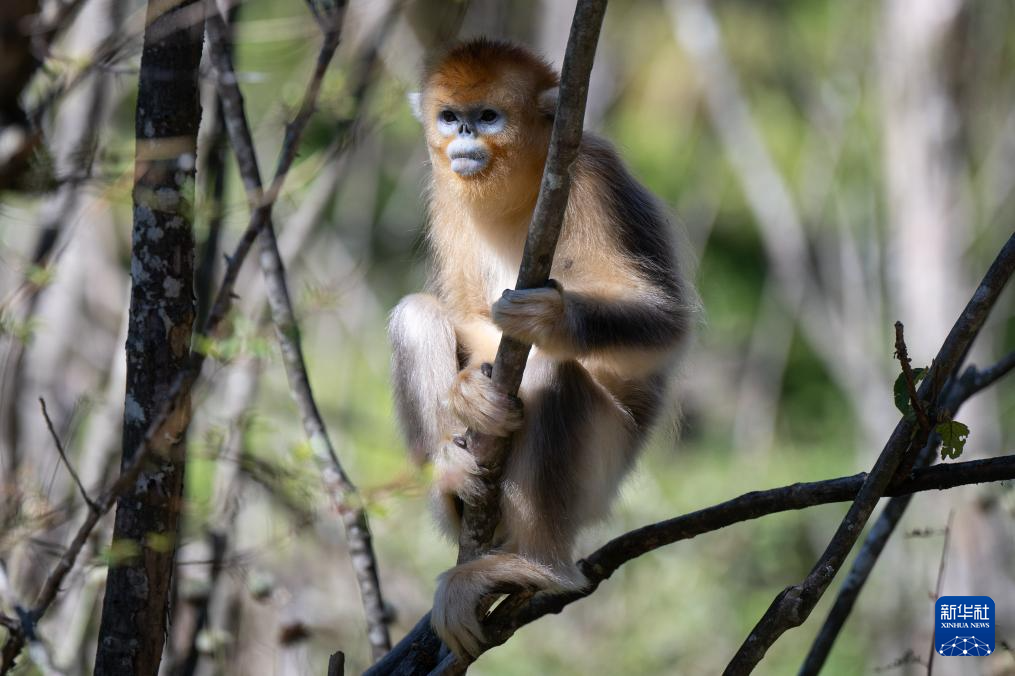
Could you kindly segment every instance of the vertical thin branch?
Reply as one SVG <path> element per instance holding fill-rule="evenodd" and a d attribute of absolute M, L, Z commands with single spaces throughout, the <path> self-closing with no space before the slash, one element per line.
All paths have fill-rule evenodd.
<path fill-rule="evenodd" d="M 589 81 L 599 36 L 607 4 L 606 0 L 580 0 L 576 7 L 562 69 L 559 99 L 540 191 L 529 229 L 516 285 L 517 289 L 537 288 L 547 283 L 570 191 L 571 171 L 581 143 Z M 466 443 L 481 467 L 483 489 L 475 500 L 465 506 L 459 543 L 458 562 L 462 563 L 480 556 L 490 548 L 495 528 L 500 520 L 500 478 L 509 441 L 469 430 Z M 501 339 L 491 377 L 500 390 L 513 395 L 517 394 L 531 346 L 506 336 Z"/>
<path fill-rule="evenodd" d="M 365 510 L 356 488 L 340 462 L 314 398 L 302 351 L 299 329 L 285 279 L 285 269 L 271 221 L 271 207 L 295 155 L 302 130 L 314 110 L 323 77 L 338 45 L 340 22 L 333 23 L 325 30 L 323 43 L 299 112 L 287 128 L 274 180 L 265 195 L 231 59 L 225 49 L 223 19 L 215 12 L 209 12 L 207 27 L 213 60 L 216 69 L 231 141 L 255 215 L 260 214 L 260 262 L 273 322 L 275 326 L 292 395 L 300 411 L 303 427 L 328 494 L 339 513 L 346 531 L 350 553 L 368 624 L 368 637 L 375 660 L 391 649 L 378 572 Z"/>
<path fill-rule="evenodd" d="M 932 602 L 936 604 L 937 599 L 940 598 L 941 592 L 949 549 L 951 531 L 954 515 L 954 510 L 950 510 L 944 534 L 944 538 L 935 589 L 934 596 Z M 927 669 L 928 676 L 933 673 L 933 665 L 936 652 L 936 640 L 932 638 L 930 651 L 928 656 Z"/>
<path fill-rule="evenodd" d="M 904 324 L 900 321 L 895 321 L 895 341 L 896 357 L 900 363 L 909 398 L 922 430 L 926 433 L 930 433 L 930 422 L 922 404 L 917 395 L 915 380 L 915 375 L 912 369 L 904 336 Z"/>

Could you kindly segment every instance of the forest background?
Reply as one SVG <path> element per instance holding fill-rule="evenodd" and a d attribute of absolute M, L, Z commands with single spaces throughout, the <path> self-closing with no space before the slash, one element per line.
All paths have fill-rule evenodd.
<path fill-rule="evenodd" d="M 899 416 L 893 402 L 895 320 L 903 321 L 913 366 L 926 366 L 999 248 L 1012 233 L 1015 216 L 1015 5 L 967 0 L 610 2 L 593 72 L 585 125 L 615 142 L 636 176 L 665 201 L 684 232 L 704 311 L 676 388 L 671 424 L 661 427 L 610 520 L 584 538 L 582 552 L 635 527 L 716 503 L 747 491 L 868 470 Z M 384 317 L 402 295 L 422 288 L 427 270 L 424 224 L 425 147 L 403 97 L 416 83 L 425 52 L 457 36 L 503 36 L 531 45 L 560 66 L 574 3 L 418 0 L 392 10 L 386 3 L 352 2 L 340 46 L 274 213 L 315 393 L 343 462 L 365 500 L 396 640 L 429 608 L 435 577 L 453 562 L 454 548 L 438 536 L 426 511 L 426 477 L 408 463 L 392 412 Z M 0 549 L 13 590 L 30 597 L 61 552 L 83 509 L 40 409 L 40 397 L 86 488 L 108 484 L 118 466 L 124 403 L 124 346 L 129 293 L 135 100 L 144 8 L 132 0 L 84 0 L 67 18 L 23 98 L 45 131 L 46 145 L 0 195 L 0 454 L 3 492 Z M 329 654 L 341 648 L 355 671 L 369 664 L 369 645 L 340 522 L 329 508 L 288 389 L 255 267 L 240 278 L 233 337 L 207 346 L 214 359 L 194 399 L 167 665 L 199 646 L 200 669 L 235 673 L 322 674 Z M 620 569 L 595 595 L 527 628 L 476 663 L 473 673 L 718 673 L 780 588 L 805 576 L 845 509 L 831 505 L 766 517 L 658 550 Z M 935 593 L 991 595 L 998 607 L 999 640 L 1015 646 L 1015 492 L 1004 482 L 917 495 L 831 654 L 825 674 L 926 673 Z M 232 27 L 236 67 L 262 166 L 278 154 L 282 127 L 298 107 L 319 46 L 319 30 L 303 2 L 254 0 L 239 7 Z M 52 662 L 69 673 L 90 673 L 105 571 L 119 556 L 106 517 L 39 632 L 52 640 Z M 221 211 L 214 200 L 214 85 L 205 90 L 195 220 L 204 303 L 250 215 L 232 154 L 225 153 Z M 972 428 L 962 460 L 1002 455 L 1015 447 L 1015 387 L 1004 381 L 970 401 L 958 417 Z M 987 366 L 1015 349 L 1015 294 L 1008 288 L 984 328 L 969 360 Z M 798 666 L 832 601 L 830 593 L 807 624 L 776 643 L 758 673 L 787 674 Z M 220 576 L 211 576 L 208 530 L 236 505 Z M 977 662 L 983 673 L 1015 673 L 1011 649 Z M 211 617 L 198 635 L 187 632 L 203 602 Z M 954 661 L 940 660 L 935 673 L 957 673 Z"/>

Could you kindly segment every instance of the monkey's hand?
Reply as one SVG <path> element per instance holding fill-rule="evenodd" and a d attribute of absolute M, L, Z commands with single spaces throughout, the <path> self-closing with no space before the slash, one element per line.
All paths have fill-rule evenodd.
<path fill-rule="evenodd" d="M 470 366 L 458 373 L 449 393 L 448 403 L 451 411 L 466 425 L 483 433 L 495 436 L 507 437 L 522 425 L 522 404 L 520 399 L 506 394 L 496 387 L 491 379 L 492 369 L 491 364 L 485 363 L 479 366 Z"/>
<path fill-rule="evenodd" d="M 565 301 L 562 286 L 551 279 L 546 287 L 522 290 L 505 290 L 501 298 L 492 306 L 491 315 L 493 322 L 507 335 L 549 351 L 559 347 L 565 326 Z"/>

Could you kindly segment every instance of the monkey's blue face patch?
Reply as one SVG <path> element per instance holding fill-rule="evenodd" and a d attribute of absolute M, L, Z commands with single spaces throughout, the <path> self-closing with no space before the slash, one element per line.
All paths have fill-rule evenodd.
<path fill-rule="evenodd" d="M 503 112 L 488 105 L 481 104 L 463 108 L 445 106 L 439 109 L 436 118 L 436 128 L 443 137 L 451 139 L 446 148 L 446 152 L 452 171 L 463 177 L 473 176 L 484 170 L 490 163 L 492 156 L 491 150 L 483 139 L 501 132 L 505 129 L 507 120 Z"/>
<path fill-rule="evenodd" d="M 490 135 L 502 132 L 506 124 L 506 117 L 503 112 L 498 109 L 485 105 L 480 105 L 464 110 L 453 108 L 443 108 L 437 112 L 437 128 L 441 135 L 466 137 L 478 135 Z"/>

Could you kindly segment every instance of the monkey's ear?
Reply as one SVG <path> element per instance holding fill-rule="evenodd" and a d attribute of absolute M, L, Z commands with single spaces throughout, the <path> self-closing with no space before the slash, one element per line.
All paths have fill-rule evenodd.
<path fill-rule="evenodd" d="M 409 92 L 407 95 L 407 100 L 413 115 L 417 120 L 423 122 L 422 99 L 421 92 Z"/>
<path fill-rule="evenodd" d="M 548 116 L 553 117 L 556 111 L 559 92 L 559 87 L 553 87 L 542 91 L 538 96 L 537 103 L 540 112 Z"/>

